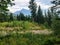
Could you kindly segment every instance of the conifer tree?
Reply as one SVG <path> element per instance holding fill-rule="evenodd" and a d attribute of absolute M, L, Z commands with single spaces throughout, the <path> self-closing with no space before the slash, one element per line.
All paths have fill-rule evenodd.
<path fill-rule="evenodd" d="M 35 19 L 36 15 L 37 5 L 35 1 L 36 0 L 30 0 L 29 5 L 29 9 L 30 7 L 31 13 L 32 21 L 35 21 L 36 17 Z"/>
<path fill-rule="evenodd" d="M 13 3 L 11 3 L 11 0 L 0 0 L 0 20 L 3 21 L 4 21 L 9 10 L 7 9 L 8 7 L 8 5 L 13 5 Z M 13 1 L 14 0 L 12 0 L 12 1 Z"/>
<path fill-rule="evenodd" d="M 25 20 L 25 17 L 23 13 L 19 13 L 21 14 L 17 15 L 17 19 L 18 21 Z"/>
<path fill-rule="evenodd" d="M 52 6 L 52 8 L 51 8 L 53 10 L 53 13 L 55 11 L 55 14 L 54 15 L 56 15 L 53 20 L 53 22 L 52 22 L 52 29 L 54 30 L 54 34 L 55 34 L 55 36 L 60 37 L 60 18 L 59 17 L 57 17 L 58 15 L 56 15 L 57 13 L 56 10 L 60 8 L 60 0 L 54 0 L 52 1 L 52 4 L 54 4 L 54 6 Z M 57 10 L 60 11 L 60 10 Z M 60 12 L 59 12 L 60 13 Z M 57 18 L 56 17 L 57 17 Z"/>
<path fill-rule="evenodd" d="M 19 15 L 17 15 L 17 19 L 19 22 Z"/>
<path fill-rule="evenodd" d="M 40 6 L 38 7 L 37 16 L 37 22 L 41 24 L 45 23 L 44 22 L 44 17 Z"/>
<path fill-rule="evenodd" d="M 13 21 L 14 20 L 13 15 L 11 12 L 10 17 L 10 21 Z"/>
<path fill-rule="evenodd" d="M 47 13 L 48 14 L 47 19 L 48 24 L 51 28 L 52 18 L 51 13 L 49 9 Z"/>

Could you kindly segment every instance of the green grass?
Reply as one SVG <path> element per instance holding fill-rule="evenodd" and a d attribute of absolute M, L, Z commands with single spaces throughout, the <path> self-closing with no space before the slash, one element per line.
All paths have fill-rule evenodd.
<path fill-rule="evenodd" d="M 28 30 L 28 31 L 31 30 L 45 30 L 46 28 L 46 27 L 42 25 L 38 25 L 37 23 L 25 21 L 12 21 L 10 22 L 5 22 L 1 23 L 0 21 L 0 45 L 50 45 L 55 44 L 53 45 L 58 45 L 57 42 L 59 43 L 60 42 L 60 38 L 56 38 L 55 36 L 49 35 L 35 34 L 30 32 L 26 33 L 17 33 L 18 31 L 24 31 L 24 32 Z M 12 32 L 15 31 L 16 33 L 14 33 Z"/>
<path fill-rule="evenodd" d="M 1 37 L 0 35 L 0 45 L 49 45 L 56 44 L 56 42 L 60 41 L 60 38 L 57 38 L 53 36 L 49 35 L 43 35 L 30 33 L 21 34 L 15 33 L 17 34 L 12 34 L 4 36 Z M 58 44 L 57 43 L 57 45 L 58 45 Z"/>
<path fill-rule="evenodd" d="M 42 25 L 38 25 L 37 23 L 26 21 L 13 21 L 9 22 L 5 22 L 1 23 L 0 21 L 0 30 L 10 30 L 6 28 L 9 28 L 14 30 L 18 29 L 16 30 L 42 30 L 47 29 Z"/>

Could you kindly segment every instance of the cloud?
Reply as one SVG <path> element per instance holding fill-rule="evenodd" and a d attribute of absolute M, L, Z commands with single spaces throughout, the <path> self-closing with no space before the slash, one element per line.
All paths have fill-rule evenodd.
<path fill-rule="evenodd" d="M 16 0 L 12 2 L 16 4 L 15 5 L 11 7 L 10 5 L 8 8 L 10 11 L 10 12 L 14 13 L 14 12 L 22 9 L 23 8 L 28 9 L 28 6 L 29 2 L 28 4 L 29 0 Z"/>
<path fill-rule="evenodd" d="M 51 7 L 51 5 L 47 5 L 43 3 L 39 2 L 36 2 L 39 7 L 40 4 L 41 8 L 41 9 L 45 10 L 43 9 L 49 9 L 47 8 Z"/>
<path fill-rule="evenodd" d="M 30 9 L 28 8 L 29 2 L 31 0 L 16 0 L 12 2 L 16 4 L 15 5 L 11 7 L 11 6 L 7 8 L 10 10 L 10 12 L 15 13 L 13 12 L 23 9 L 21 8 Z M 37 0 L 35 0 L 38 6 L 39 4 L 43 10 L 46 9 L 47 9 L 52 5 L 47 5 L 44 3 L 43 2 L 44 0 L 43 1 Z M 45 0 L 45 1 L 46 1 L 47 0 Z"/>

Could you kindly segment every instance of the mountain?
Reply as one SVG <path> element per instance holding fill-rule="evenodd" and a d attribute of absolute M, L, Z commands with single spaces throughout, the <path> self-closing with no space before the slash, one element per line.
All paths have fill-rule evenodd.
<path fill-rule="evenodd" d="M 31 15 L 30 10 L 24 9 L 14 12 L 15 15 L 22 13 L 25 15 Z"/>

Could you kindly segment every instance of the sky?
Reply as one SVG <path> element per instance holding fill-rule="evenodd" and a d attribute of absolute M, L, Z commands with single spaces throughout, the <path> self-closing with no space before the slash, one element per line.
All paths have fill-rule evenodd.
<path fill-rule="evenodd" d="M 8 8 L 10 11 L 11 12 L 13 13 L 22 9 L 26 9 L 29 10 L 28 5 L 29 7 L 29 1 L 31 0 L 16 0 L 12 2 L 16 4 L 11 7 L 10 5 Z M 40 4 L 42 10 L 45 10 L 49 8 L 50 6 L 51 8 L 51 2 L 50 4 L 51 0 L 35 0 L 35 1 L 39 7 Z"/>

